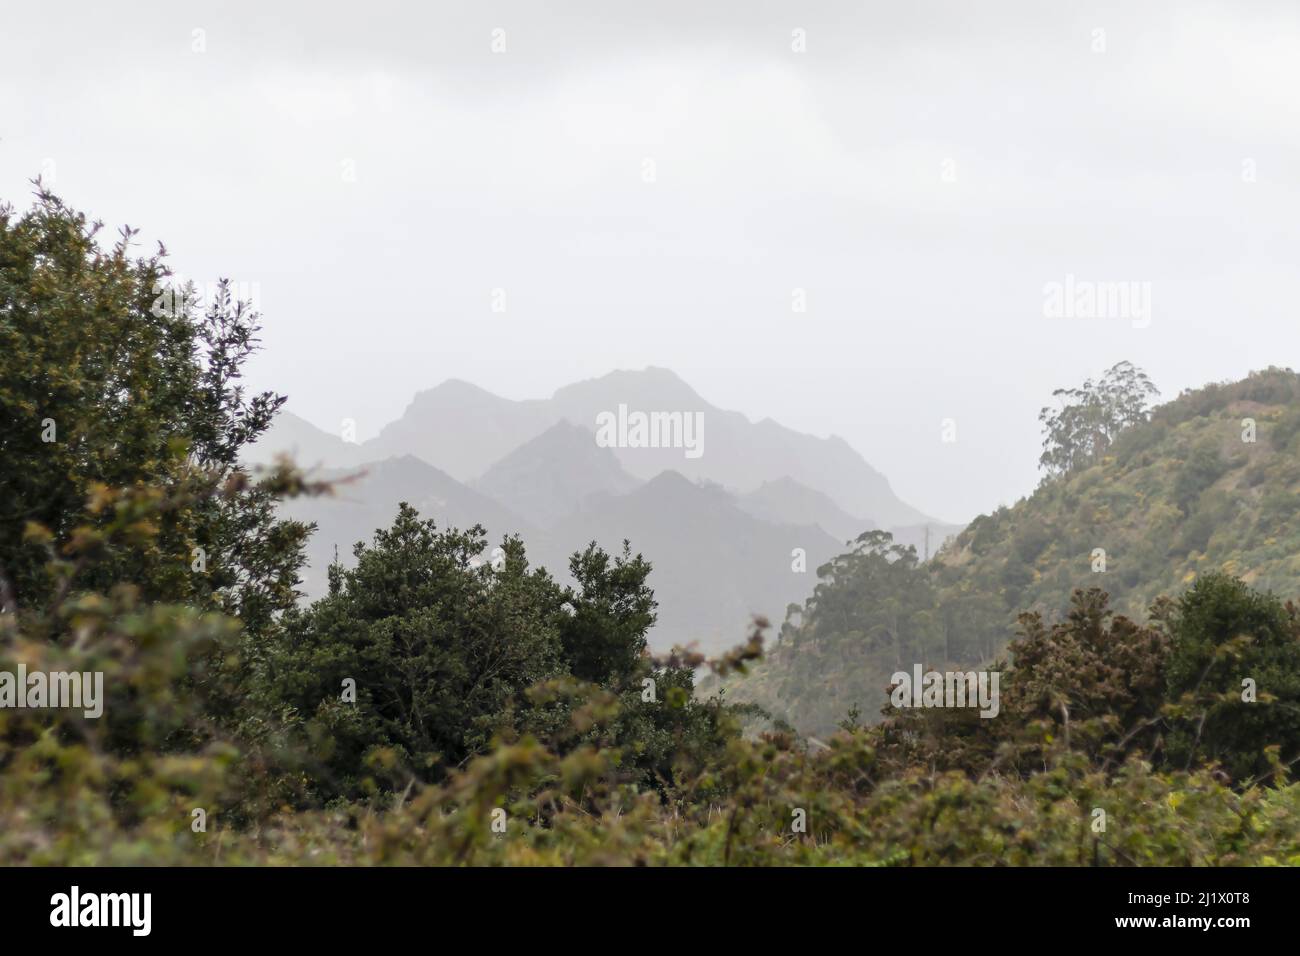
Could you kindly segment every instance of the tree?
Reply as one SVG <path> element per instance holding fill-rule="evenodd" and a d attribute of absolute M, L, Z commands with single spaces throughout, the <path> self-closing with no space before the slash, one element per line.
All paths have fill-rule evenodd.
<path fill-rule="evenodd" d="M 500 562 L 480 561 L 486 542 L 482 528 L 440 529 L 402 502 L 391 528 L 376 531 L 372 543 L 355 545 L 355 568 L 330 567 L 330 593 L 306 610 L 285 615 L 283 638 L 266 649 L 259 692 L 267 704 L 289 705 L 297 714 L 311 751 L 322 758 L 315 769 L 323 796 L 359 796 L 372 782 L 383 788 L 402 787 L 412 778 L 431 782 L 490 746 L 494 738 L 515 739 L 527 734 L 552 742 L 579 711 L 607 697 L 620 716 L 602 729 L 588 728 L 593 740 L 627 750 L 626 772 L 652 786 L 672 779 L 675 760 L 685 751 L 697 752 L 725 732 L 717 707 L 693 699 L 693 673 L 688 667 L 656 667 L 646 654 L 646 634 L 654 619 L 655 596 L 646 583 L 651 565 L 625 545 L 622 557 L 612 557 L 592 544 L 570 559 L 576 586 L 561 587 L 544 569 L 530 569 L 522 541 L 505 538 Z M 581 745 L 585 732 L 556 744 L 560 749 Z M 653 680 L 654 692 L 643 701 L 643 680 Z"/>
<path fill-rule="evenodd" d="M 1197 762 L 1218 761 L 1237 781 L 1271 771 L 1265 748 L 1276 745 L 1286 761 L 1300 756 L 1300 615 L 1294 605 L 1284 604 L 1273 595 L 1256 592 L 1239 579 L 1217 572 L 1203 576 L 1181 598 L 1171 619 L 1172 651 L 1167 670 L 1167 696 L 1174 709 L 1169 745 L 1171 759 L 1181 767 Z"/>
<path fill-rule="evenodd" d="M 896 545 L 888 531 L 867 531 L 857 537 L 850 550 L 817 569 L 818 583 L 799 614 L 797 626 L 790 615 L 782 631 L 782 641 L 766 671 L 780 677 L 766 703 L 776 717 L 797 726 L 829 733 L 853 705 L 872 715 L 887 698 L 884 689 L 892 672 L 919 663 L 939 663 L 946 654 L 946 626 L 928 568 L 921 566 L 914 547 Z"/>
<path fill-rule="evenodd" d="M 1159 392 L 1143 371 L 1124 360 L 1110 368 L 1097 383 L 1087 379 L 1080 387 L 1053 391 L 1060 407 L 1044 407 L 1038 416 L 1045 430 L 1044 449 L 1039 462 L 1049 475 L 1060 475 L 1096 462 L 1124 429 L 1147 420 L 1149 400 Z"/>
<path fill-rule="evenodd" d="M 582 680 L 607 685 L 622 685 L 634 674 L 646 646 L 646 633 L 654 623 L 656 602 L 646 582 L 652 566 L 639 555 L 631 556 L 629 541 L 624 541 L 623 555 L 613 558 L 592 543 L 581 553 L 572 555 L 570 571 L 577 584 L 577 591 L 570 590 L 565 599 L 572 612 L 564 617 L 560 626 L 561 643 L 572 674 Z"/>
<path fill-rule="evenodd" d="M 487 743 L 509 701 L 530 685 L 565 673 L 558 623 L 563 592 L 544 571 L 529 571 L 521 542 L 514 538 L 503 541 L 504 561 L 495 566 L 478 558 L 486 544 L 482 528 L 440 530 L 403 502 L 391 527 L 376 532 L 372 543 L 355 546 L 356 567 L 345 570 L 337 564 L 330 569 L 330 593 L 305 611 L 286 616 L 284 641 L 267 652 L 268 698 L 292 704 L 308 721 L 334 792 L 353 793 L 369 758 L 384 750 L 401 773 L 433 780 Z"/>
<path fill-rule="evenodd" d="M 1041 765 L 1042 732 L 1030 726 L 1033 720 L 1046 720 L 1065 743 L 1096 758 L 1120 759 L 1125 752 L 1151 746 L 1159 733 L 1156 726 L 1164 701 L 1164 669 L 1168 654 L 1168 637 L 1159 627 L 1139 625 L 1125 617 L 1113 615 L 1107 594 L 1099 588 L 1075 589 L 1065 620 L 1046 627 L 1039 612 L 1020 614 L 1020 637 L 1008 647 L 1014 663 L 1006 677 L 1005 703 L 1009 736 L 1020 734 L 1028 738 L 1031 763 Z"/>
<path fill-rule="evenodd" d="M 141 259 L 130 254 L 134 231 L 126 227 L 107 249 L 99 242 L 100 222 L 91 223 L 39 185 L 34 208 L 19 217 L 10 206 L 0 206 L 0 489 L 0 589 L 5 607 L 35 606 L 51 598 L 57 588 L 47 569 L 53 559 L 69 570 L 60 586 L 71 591 L 130 581 L 145 600 L 185 602 L 240 615 L 249 632 L 261 632 L 274 615 L 293 604 L 307 526 L 274 518 L 275 496 L 239 472 L 240 449 L 264 432 L 285 399 L 268 392 L 246 396 L 240 380 L 244 364 L 257 345 L 258 315 L 232 299 L 225 283 L 202 316 L 192 296 L 171 293 L 164 249 Z M 163 497 L 199 473 L 226 484 L 229 494 L 196 497 L 147 519 L 158 531 L 115 541 L 110 553 L 68 564 L 65 550 L 75 527 L 104 527 L 112 516 L 93 506 L 100 489 L 150 488 Z"/>

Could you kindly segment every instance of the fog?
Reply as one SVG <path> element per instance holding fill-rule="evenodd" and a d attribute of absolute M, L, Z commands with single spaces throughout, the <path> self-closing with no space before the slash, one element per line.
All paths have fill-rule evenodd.
<path fill-rule="evenodd" d="M 291 410 L 329 430 L 348 417 L 364 440 L 401 413 L 415 393 L 454 376 L 510 398 L 543 398 L 565 384 L 621 368 L 670 367 L 712 404 L 851 443 L 917 509 L 956 522 L 1027 493 L 1037 481 L 1038 410 L 1052 394 L 1126 358 L 1145 368 L 1165 395 L 1272 364 L 1294 365 L 1300 229 L 1300 9 L 1293 4 L 1043 3 L 802 4 L 658 2 L 612 12 L 604 3 L 367 4 L 141 3 L 124 12 L 89 3 L 8 3 L 0 17 L 0 198 L 23 207 L 38 174 L 72 205 L 166 242 L 178 271 L 202 283 L 225 275 L 255 294 L 267 322 L 251 384 L 289 393 Z M 1044 287 L 1065 281 L 1143 283 L 1150 315 L 1053 316 Z"/>

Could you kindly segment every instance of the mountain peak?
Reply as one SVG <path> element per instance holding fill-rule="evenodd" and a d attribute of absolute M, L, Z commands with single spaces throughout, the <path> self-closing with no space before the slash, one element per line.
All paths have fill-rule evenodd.
<path fill-rule="evenodd" d="M 644 487 L 648 488 L 696 488 L 695 483 L 675 469 L 665 469 L 648 481 Z"/>
<path fill-rule="evenodd" d="M 420 404 L 432 401 L 451 399 L 486 399 L 496 402 L 507 401 L 480 386 L 463 379 L 449 378 L 430 388 L 417 392 L 412 401 L 412 405 Z"/>
<path fill-rule="evenodd" d="M 585 406 L 594 401 L 611 410 L 620 403 L 655 410 L 694 410 L 709 407 L 695 390 L 673 371 L 658 366 L 647 366 L 642 369 L 618 369 L 598 377 L 580 381 L 558 389 L 551 401 L 566 410 L 576 405 Z"/>
<path fill-rule="evenodd" d="M 594 494 L 625 494 L 637 485 L 637 480 L 623 470 L 612 450 L 598 446 L 592 432 L 564 418 L 496 462 L 472 484 L 475 489 L 511 506 L 529 520 L 545 528 L 572 513 Z"/>
<path fill-rule="evenodd" d="M 564 420 L 572 424 L 547 435 L 543 443 L 512 462 L 515 477 L 507 484 L 518 490 L 524 474 L 542 475 L 541 461 L 547 461 L 559 488 L 588 488 L 615 493 L 629 488 L 629 478 L 645 482 L 666 469 L 676 469 L 690 481 L 705 479 L 742 494 L 783 475 L 826 496 L 846 514 L 871 519 L 885 527 L 922 524 L 932 520 L 896 497 L 887 480 L 841 437 L 824 438 L 796 431 L 767 418 L 756 424 L 740 413 L 711 405 L 672 369 L 650 365 L 637 369 L 619 369 L 559 388 L 551 398 L 517 400 L 500 397 L 464 379 L 451 378 L 416 394 L 401 417 L 363 445 L 363 458 L 351 446 L 342 450 L 324 447 L 309 458 L 332 462 L 348 453 L 350 461 L 383 459 L 402 452 L 413 453 L 463 483 L 485 478 L 487 472 Z M 625 439 L 618 446 L 602 450 L 576 429 L 594 432 L 601 415 L 618 413 L 624 405 L 629 415 L 660 415 L 661 423 L 649 442 Z M 578 461 L 595 466 L 599 480 L 578 477 Z M 570 448 L 576 461 L 565 463 L 562 449 Z M 676 425 L 662 423 L 664 415 L 678 416 Z M 686 415 L 691 415 L 689 437 L 685 429 Z"/>

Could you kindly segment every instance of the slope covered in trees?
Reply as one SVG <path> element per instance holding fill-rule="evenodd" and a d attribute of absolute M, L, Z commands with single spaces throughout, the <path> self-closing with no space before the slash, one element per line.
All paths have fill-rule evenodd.
<path fill-rule="evenodd" d="M 1109 593 L 1115 610 L 1140 619 L 1157 596 L 1178 594 L 1210 570 L 1236 575 L 1257 590 L 1289 594 L 1300 592 L 1300 376 L 1283 368 L 1258 372 L 1241 381 L 1192 391 L 1146 413 L 1141 410 L 1142 376 L 1121 364 L 1102 383 L 1068 391 L 1062 411 L 1045 410 L 1047 478 L 1030 497 L 975 520 L 926 566 L 878 532 L 862 536 L 851 551 L 822 566 L 814 593 L 783 629 L 780 648 L 758 673 L 732 691 L 805 732 L 827 733 L 854 706 L 870 718 L 878 713 L 890 675 L 899 665 L 989 662 L 1004 649 L 1021 610 L 1038 611 L 1051 621 L 1063 614 L 1074 588 L 1101 587 Z"/>

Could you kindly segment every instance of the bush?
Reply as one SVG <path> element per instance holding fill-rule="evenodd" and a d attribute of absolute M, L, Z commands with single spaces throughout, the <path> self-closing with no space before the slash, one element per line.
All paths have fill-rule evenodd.
<path fill-rule="evenodd" d="M 1295 608 L 1271 595 L 1254 592 L 1239 580 L 1216 572 L 1199 579 L 1178 603 L 1172 622 L 1173 649 L 1167 669 L 1168 693 L 1175 718 L 1169 739 L 1170 757 L 1179 766 L 1189 766 L 1196 761 L 1218 761 L 1238 781 L 1272 772 L 1265 748 L 1278 745 L 1283 758 L 1290 761 L 1300 754 L 1300 629 Z M 1249 702 L 1242 682 L 1253 681 L 1257 700 Z"/>

